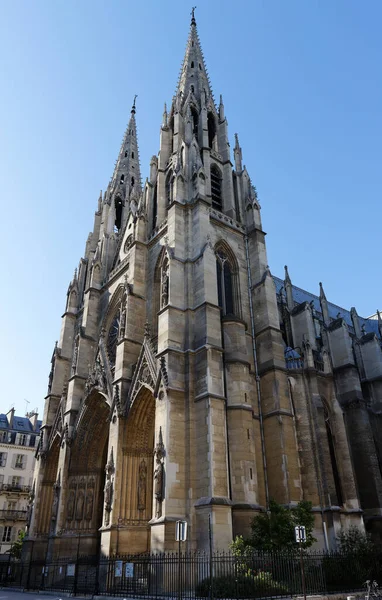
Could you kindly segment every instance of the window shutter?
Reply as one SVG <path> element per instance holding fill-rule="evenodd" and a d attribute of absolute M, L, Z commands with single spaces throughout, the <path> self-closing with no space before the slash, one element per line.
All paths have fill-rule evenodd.
<path fill-rule="evenodd" d="M 15 455 L 17 454 L 13 455 L 12 460 L 12 465 L 11 463 L 12 468 L 15 468 L 16 461 L 17 455 Z"/>
<path fill-rule="evenodd" d="M 4 481 L 4 476 L 2 473 L 0 476 L 0 485 L 2 485 Z"/>
<path fill-rule="evenodd" d="M 13 542 L 15 541 L 17 532 L 16 527 L 12 527 L 11 530 L 11 532 L 10 541 Z"/>
<path fill-rule="evenodd" d="M 8 483 L 9 485 L 12 484 L 13 477 L 12 476 L 8 476 Z"/>
<path fill-rule="evenodd" d="M 22 468 L 25 469 L 27 465 L 27 455 L 23 455 L 22 464 Z"/>
<path fill-rule="evenodd" d="M 4 527 L 2 526 L 0 526 L 0 543 L 1 543 L 3 539 Z"/>
<path fill-rule="evenodd" d="M 12 434 L 10 431 L 8 434 L 8 442 L 11 442 L 12 440 Z"/>

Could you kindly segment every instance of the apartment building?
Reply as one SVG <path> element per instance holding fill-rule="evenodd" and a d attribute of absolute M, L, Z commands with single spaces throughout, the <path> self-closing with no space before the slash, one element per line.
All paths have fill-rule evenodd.
<path fill-rule="evenodd" d="M 16 416 L 13 408 L 6 414 L 0 414 L 0 555 L 10 550 L 12 544 L 17 538 L 19 531 L 25 530 L 28 520 L 28 504 L 32 489 L 33 474 L 35 463 L 35 454 L 40 434 L 41 421 L 38 420 L 38 414 L 34 411 L 23 417 Z"/>

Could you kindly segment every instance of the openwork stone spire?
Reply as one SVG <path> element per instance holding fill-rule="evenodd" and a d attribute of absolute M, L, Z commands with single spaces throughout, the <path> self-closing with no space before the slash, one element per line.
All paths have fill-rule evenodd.
<path fill-rule="evenodd" d="M 123 189 L 125 193 L 125 197 L 128 198 L 133 190 L 138 193 L 141 189 L 141 178 L 138 146 L 136 121 L 135 117 L 136 109 L 136 100 L 137 96 L 134 96 L 129 122 L 125 132 L 111 182 L 111 191 L 114 192 L 119 187 Z"/>
<path fill-rule="evenodd" d="M 196 22 L 193 8 L 190 30 L 177 88 L 176 97 L 176 101 L 182 106 L 191 91 L 199 102 L 207 102 L 208 99 L 213 97 L 211 87 L 197 30 Z"/>

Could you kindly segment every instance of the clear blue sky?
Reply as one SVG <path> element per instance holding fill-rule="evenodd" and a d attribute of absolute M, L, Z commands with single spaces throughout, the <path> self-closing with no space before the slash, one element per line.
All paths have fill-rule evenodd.
<path fill-rule="evenodd" d="M 6 411 L 12 405 L 23 415 L 27 398 L 30 408 L 43 406 L 54 341 L 58 339 L 68 283 L 84 249 L 100 189 L 105 189 L 112 173 L 134 94 L 138 94 L 137 115 L 142 176 L 148 176 L 150 157 L 158 151 L 160 126 L 164 101 L 170 102 L 175 88 L 189 30 L 191 0 L 142 0 L 2 0 L 0 7 L 0 188 L 2 212 L 1 242 L 1 388 L 0 411 Z M 315 293 L 321 280 L 329 300 L 366 316 L 381 308 L 380 258 L 382 181 L 382 76 L 381 0 L 199 0 L 196 12 L 199 33 L 216 100 L 222 92 L 231 140 L 238 131 L 245 163 L 258 190 L 272 273 L 283 276 L 283 264 L 288 264 L 293 283 Z"/>

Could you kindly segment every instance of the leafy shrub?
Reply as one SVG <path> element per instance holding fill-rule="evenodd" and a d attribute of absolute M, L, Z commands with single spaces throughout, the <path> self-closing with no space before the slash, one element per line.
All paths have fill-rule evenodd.
<path fill-rule="evenodd" d="M 255 598 L 267 596 L 281 595 L 286 593 L 286 587 L 272 579 L 272 573 L 261 571 L 255 575 L 249 574 L 238 574 L 237 578 L 232 575 L 226 575 L 213 577 L 213 597 L 218 598 Z M 197 585 L 195 593 L 197 597 L 208 597 L 210 594 L 210 578 L 206 578 Z"/>

